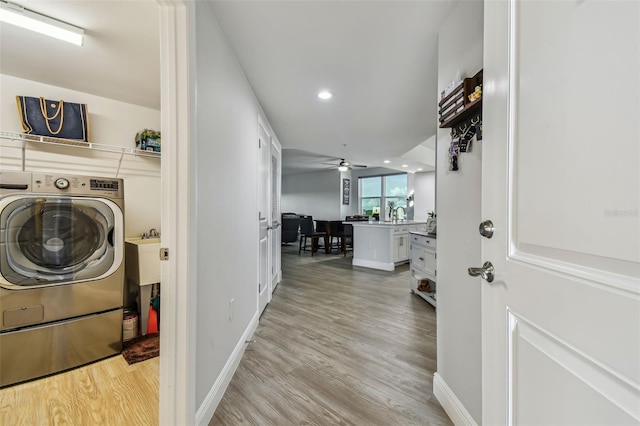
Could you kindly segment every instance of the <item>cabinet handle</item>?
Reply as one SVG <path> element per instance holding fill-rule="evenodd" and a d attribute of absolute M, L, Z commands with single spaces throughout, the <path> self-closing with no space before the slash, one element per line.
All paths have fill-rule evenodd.
<path fill-rule="evenodd" d="M 420 260 L 423 261 L 424 261 L 424 258 L 423 257 L 419 257 Z"/>

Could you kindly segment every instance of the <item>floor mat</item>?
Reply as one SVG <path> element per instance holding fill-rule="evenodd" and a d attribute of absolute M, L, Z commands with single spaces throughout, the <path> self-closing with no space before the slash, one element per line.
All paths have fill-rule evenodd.
<path fill-rule="evenodd" d="M 123 343 L 123 348 L 122 355 L 128 363 L 129 365 L 150 359 L 159 356 L 160 337 L 158 333 L 155 333 L 137 337 Z"/>

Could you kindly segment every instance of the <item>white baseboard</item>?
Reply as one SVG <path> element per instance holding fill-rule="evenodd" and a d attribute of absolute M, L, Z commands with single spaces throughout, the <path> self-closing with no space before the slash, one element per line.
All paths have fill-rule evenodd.
<path fill-rule="evenodd" d="M 376 269 L 388 271 L 394 271 L 395 267 L 394 263 L 383 262 L 365 259 L 353 258 L 352 263 L 354 266 L 358 266 Z"/>
<path fill-rule="evenodd" d="M 456 426 L 461 425 L 477 426 L 477 424 L 461 402 L 438 373 L 434 373 L 433 386 L 433 392 L 436 398 L 452 421 Z"/>
<path fill-rule="evenodd" d="M 247 345 L 246 341 L 251 339 L 257 327 L 259 315 L 256 313 L 238 342 L 235 348 L 212 387 L 205 398 L 202 404 L 197 410 L 195 418 L 195 424 L 205 426 L 209 423 L 229 384 L 241 360 Z"/>

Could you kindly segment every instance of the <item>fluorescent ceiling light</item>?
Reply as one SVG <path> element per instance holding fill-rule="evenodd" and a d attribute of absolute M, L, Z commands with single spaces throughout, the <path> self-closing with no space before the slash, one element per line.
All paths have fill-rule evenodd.
<path fill-rule="evenodd" d="M 80 46 L 83 46 L 83 40 L 84 30 L 82 29 L 32 11 L 16 4 L 4 1 L 0 1 L 0 21 L 27 29 L 33 31 Z"/>
<path fill-rule="evenodd" d="M 343 165 L 342 165 L 338 167 L 338 169 L 340 172 L 344 172 L 348 171 L 348 167 Z"/>
<path fill-rule="evenodd" d="M 317 96 L 321 99 L 324 100 L 328 100 L 332 98 L 333 94 L 330 92 L 326 90 L 323 90 L 319 92 Z"/>

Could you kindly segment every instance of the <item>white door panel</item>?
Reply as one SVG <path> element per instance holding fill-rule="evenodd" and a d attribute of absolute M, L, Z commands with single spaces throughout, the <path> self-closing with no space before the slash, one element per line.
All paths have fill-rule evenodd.
<path fill-rule="evenodd" d="M 271 197 L 271 221 L 272 225 L 271 236 L 271 260 L 270 297 L 280 280 L 280 276 L 281 266 L 280 262 L 281 256 L 281 231 L 282 229 L 280 207 L 280 193 L 281 189 L 280 185 L 281 169 L 281 154 L 280 147 L 272 141 L 271 148 L 271 170 L 270 185 Z"/>
<path fill-rule="evenodd" d="M 608 368 L 583 352 L 545 332 L 526 320 L 508 311 L 511 332 L 509 342 L 513 347 L 511 351 L 517 361 L 513 366 L 513 376 L 518 378 L 513 381 L 511 394 L 514 401 L 513 406 L 518 408 L 513 413 L 514 424 L 548 424 L 551 418 L 555 424 L 605 425 L 635 424 L 631 414 L 638 403 L 633 391 L 625 381 L 618 378 Z M 608 395 L 617 395 L 616 402 L 612 401 Z M 621 408 L 615 405 L 621 403 Z"/>
<path fill-rule="evenodd" d="M 640 6 L 638 2 L 582 1 L 485 1 L 484 135 L 483 144 L 483 219 L 492 219 L 497 229 L 492 239 L 482 239 L 483 260 L 494 263 L 496 277 L 493 283 L 482 282 L 483 342 L 483 424 L 632 424 L 640 422 L 640 153 L 638 140 L 640 109 Z"/>
<path fill-rule="evenodd" d="M 260 314 L 264 311 L 269 301 L 270 294 L 269 289 L 270 274 L 269 269 L 269 239 L 270 235 L 269 228 L 270 202 L 271 196 L 269 183 L 270 171 L 270 145 L 269 138 L 261 123 L 259 126 L 259 172 L 258 177 L 259 181 L 258 185 L 259 225 L 259 266 L 258 305 Z"/>

